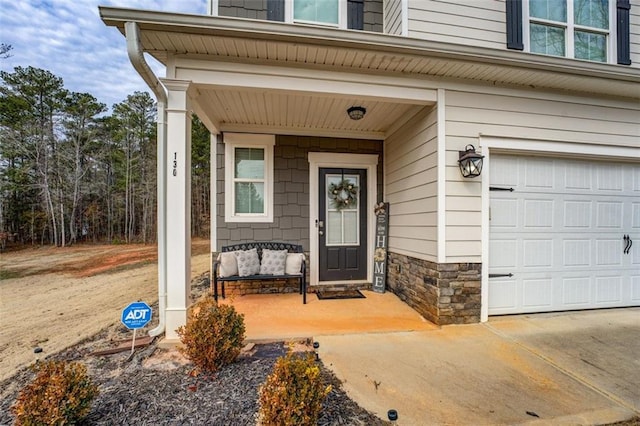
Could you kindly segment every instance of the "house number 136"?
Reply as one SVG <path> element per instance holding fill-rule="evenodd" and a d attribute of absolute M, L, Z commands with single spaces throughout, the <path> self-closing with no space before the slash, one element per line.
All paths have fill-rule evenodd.
<path fill-rule="evenodd" d="M 174 152 L 173 166 L 173 170 L 172 172 L 173 176 L 177 176 L 177 164 L 178 166 L 177 157 L 177 152 Z"/>

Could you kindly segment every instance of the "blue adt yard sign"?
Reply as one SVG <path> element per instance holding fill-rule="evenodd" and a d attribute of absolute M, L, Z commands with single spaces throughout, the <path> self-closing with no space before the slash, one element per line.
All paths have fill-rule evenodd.
<path fill-rule="evenodd" d="M 151 319 L 152 315 L 152 310 L 145 302 L 134 302 L 127 306 L 122 312 L 121 322 L 129 329 L 133 329 L 133 330 L 144 327 Z"/>

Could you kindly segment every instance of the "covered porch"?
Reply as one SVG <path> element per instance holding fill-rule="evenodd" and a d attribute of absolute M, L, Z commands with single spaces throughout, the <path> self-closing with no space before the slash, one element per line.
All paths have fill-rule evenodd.
<path fill-rule="evenodd" d="M 361 291 L 366 298 L 321 300 L 314 294 L 309 294 L 306 306 L 300 303 L 300 295 L 296 293 L 235 295 L 221 301 L 221 303 L 233 305 L 237 311 L 245 315 L 246 337 L 248 342 L 258 342 L 288 340 L 300 340 L 325 335 L 338 335 L 358 333 L 377 333 L 432 330 L 440 328 L 425 319 L 395 295 L 389 292 L 382 294 L 366 290 Z"/>

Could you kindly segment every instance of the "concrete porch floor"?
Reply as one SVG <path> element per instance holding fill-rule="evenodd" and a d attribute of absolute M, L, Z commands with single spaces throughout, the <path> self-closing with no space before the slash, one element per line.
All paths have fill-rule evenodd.
<path fill-rule="evenodd" d="M 370 291 L 362 290 L 366 298 L 356 299 L 341 299 L 319 300 L 316 295 L 311 293 L 307 295 L 307 304 L 302 304 L 302 296 L 296 293 L 236 295 L 225 298 L 221 303 L 232 304 L 237 311 L 245 315 L 246 337 L 248 342 L 258 342 L 278 340 L 294 340 L 327 335 L 406 331 L 426 331 L 440 328 L 426 320 L 392 293 L 388 292 L 381 294 Z"/>

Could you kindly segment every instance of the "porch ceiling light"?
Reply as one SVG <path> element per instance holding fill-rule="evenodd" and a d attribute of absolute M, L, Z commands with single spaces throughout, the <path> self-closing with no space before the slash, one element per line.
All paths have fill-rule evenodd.
<path fill-rule="evenodd" d="M 479 176 L 481 174 L 484 156 L 478 153 L 477 154 L 473 145 L 470 144 L 465 147 L 465 151 L 459 151 L 459 159 L 458 161 L 461 172 L 464 178 L 471 178 Z"/>
<path fill-rule="evenodd" d="M 364 107 L 358 106 L 353 106 L 349 108 L 348 107 L 347 112 L 349 117 L 353 120 L 359 120 L 363 118 L 366 113 L 366 109 Z"/>

